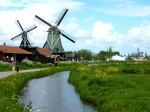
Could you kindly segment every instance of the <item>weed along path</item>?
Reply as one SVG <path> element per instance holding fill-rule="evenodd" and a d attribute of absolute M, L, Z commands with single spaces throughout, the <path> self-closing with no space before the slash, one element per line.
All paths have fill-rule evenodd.
<path fill-rule="evenodd" d="M 20 98 L 20 102 L 25 108 L 32 107 L 33 110 L 37 112 L 37 111 L 44 112 L 98 112 L 91 107 L 83 104 L 81 100 L 79 95 L 75 92 L 75 87 L 68 83 L 68 80 L 70 73 L 69 71 L 62 71 L 64 72 L 60 72 L 53 74 L 53 75 L 37 79 L 34 79 L 30 80 L 23 90 L 22 89 L 23 94 Z"/>
<path fill-rule="evenodd" d="M 15 71 L 16 72 L 9 71 L 7 72 L 0 72 L 0 79 L 2 78 L 6 78 L 5 77 L 18 73 Z M 31 72 L 43 70 L 48 68 L 38 68 L 40 69 L 36 69 L 24 70 L 20 70 L 19 73 Z"/>

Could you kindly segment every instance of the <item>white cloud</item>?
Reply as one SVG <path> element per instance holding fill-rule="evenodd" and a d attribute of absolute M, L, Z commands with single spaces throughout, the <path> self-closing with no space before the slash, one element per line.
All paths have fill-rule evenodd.
<path fill-rule="evenodd" d="M 86 44 L 89 45 L 93 45 L 93 41 L 91 40 L 86 40 Z"/>
<path fill-rule="evenodd" d="M 135 27 L 130 30 L 129 29 L 129 33 L 128 35 L 131 39 L 131 40 L 135 42 L 133 43 L 135 43 L 141 47 L 145 46 L 145 50 L 146 49 L 149 47 L 150 39 L 150 35 L 149 37 L 150 33 L 149 30 L 150 32 L 150 25 L 140 25 L 139 27 Z"/>
<path fill-rule="evenodd" d="M 150 14 L 149 9 L 150 11 L 150 5 L 137 4 L 139 3 L 131 0 L 118 0 L 120 1 L 113 0 L 109 1 L 111 0 L 107 1 L 109 0 L 104 0 L 104 3 L 102 4 L 106 4 L 108 5 L 101 6 L 98 8 L 92 8 L 99 11 L 105 13 L 116 15 L 126 16 L 133 17 L 145 16 L 149 16 Z M 106 7 L 106 6 L 110 6 L 111 7 Z"/>
<path fill-rule="evenodd" d="M 101 21 L 97 21 L 94 25 L 94 27 L 92 33 L 93 38 L 98 39 L 107 38 L 111 38 L 110 35 L 111 31 L 113 28 L 113 26 L 109 23 L 104 23 Z"/>
<path fill-rule="evenodd" d="M 114 50 L 121 52 L 127 52 L 131 53 L 138 45 L 141 50 L 150 52 L 149 47 L 150 49 L 150 25 L 148 20 L 144 20 L 146 23 L 132 28 L 127 32 L 123 34 L 116 31 L 116 30 L 112 24 L 107 22 L 107 23 L 100 20 L 95 22 L 92 27 L 90 24 L 93 23 L 94 17 L 80 18 L 81 14 L 77 16 L 75 15 L 71 15 L 73 11 L 76 15 L 78 11 L 80 12 L 80 9 L 84 8 L 85 3 L 72 0 L 58 0 L 54 1 L 50 0 L 45 0 L 43 3 L 43 0 L 30 0 L 30 2 L 25 0 L 21 0 L 18 2 L 13 2 L 16 0 L 0 0 L 0 15 L 1 19 L 0 24 L 0 42 L 1 46 L 5 41 L 7 45 L 14 45 L 16 46 L 20 44 L 21 39 L 13 42 L 10 39 L 15 36 L 21 32 L 19 28 L 18 28 L 16 24 L 16 20 L 19 20 L 22 26 L 25 30 L 34 24 L 38 25 L 36 29 L 28 33 L 35 46 L 42 47 L 46 41 L 47 35 L 46 31 L 50 27 L 45 27 L 45 25 L 39 23 L 34 19 L 34 15 L 37 15 L 53 25 L 55 22 L 59 14 L 63 7 L 69 8 L 69 13 L 65 19 L 67 21 L 63 21 L 60 25 L 59 28 L 72 36 L 77 38 L 76 44 L 69 42 L 66 38 L 62 38 L 63 43 L 62 43 L 66 50 L 94 49 L 94 51 L 98 52 L 101 50 L 107 50 L 110 46 Z M 105 13 L 121 15 L 128 16 L 143 16 L 150 15 L 150 12 L 148 12 L 150 8 L 148 5 L 146 6 L 133 3 L 129 0 L 126 0 L 126 4 L 124 0 L 116 2 L 116 0 L 112 0 L 109 2 L 113 5 L 109 7 L 100 7 L 98 10 Z M 109 0 L 103 0 L 106 2 Z"/>
<path fill-rule="evenodd" d="M 91 36 L 91 32 L 89 32 L 85 30 L 81 29 L 82 30 L 78 30 L 75 35 L 76 38 L 90 38 Z"/>
<path fill-rule="evenodd" d="M 88 39 L 86 43 L 94 48 L 99 47 L 99 51 L 101 50 L 105 50 L 109 48 L 111 46 L 114 51 L 118 51 L 124 53 L 129 53 L 136 52 L 137 46 L 139 47 L 141 51 L 146 52 L 150 52 L 149 47 L 150 49 L 150 44 L 149 46 L 150 40 L 150 25 L 148 24 L 143 24 L 137 27 L 135 27 L 131 29 L 127 32 L 124 34 L 122 34 L 118 32 L 114 31 L 113 26 L 109 23 L 104 23 L 101 21 L 96 21 L 94 25 L 92 35 L 93 39 L 92 39 L 89 41 Z"/>
<path fill-rule="evenodd" d="M 80 28 L 78 27 L 80 27 L 78 23 L 72 22 L 74 23 L 62 24 L 64 23 L 60 24 L 59 28 L 62 30 L 63 30 L 68 33 L 74 35 Z"/>
<path fill-rule="evenodd" d="M 31 26 L 34 24 L 35 24 L 39 27 L 38 28 L 30 32 L 29 33 L 31 40 L 34 41 L 35 44 L 34 45 L 42 47 L 45 42 L 46 40 L 46 34 L 43 32 L 45 31 L 49 28 L 47 27 L 43 27 L 46 25 L 44 24 L 40 24 L 34 19 L 34 15 L 38 15 L 39 16 L 45 20 L 53 25 L 64 6 L 70 9 L 71 10 L 78 10 L 84 6 L 84 3 L 70 0 L 61 1 L 61 0 L 54 1 L 50 0 L 45 0 L 43 3 L 43 0 L 30 0 L 30 2 L 25 0 L 16 1 L 14 0 L 1 0 L 0 3 L 0 15 L 1 19 L 0 24 L 0 44 L 3 44 L 3 42 L 6 42 L 7 45 L 15 45 L 15 46 L 19 45 L 21 40 L 20 39 L 13 42 L 10 39 L 15 36 L 22 32 L 20 30 L 16 24 L 16 20 L 19 20 L 24 30 L 26 30 Z M 70 23 L 68 26 L 69 32 L 74 32 L 75 29 L 78 29 L 78 24 L 74 23 Z M 63 28 L 67 25 L 62 25 L 62 29 L 65 29 Z"/>

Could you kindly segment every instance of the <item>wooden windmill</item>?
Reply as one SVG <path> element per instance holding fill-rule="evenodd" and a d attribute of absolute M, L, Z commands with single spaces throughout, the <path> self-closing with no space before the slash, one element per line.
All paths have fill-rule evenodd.
<path fill-rule="evenodd" d="M 35 26 L 26 31 L 25 32 L 19 21 L 17 20 L 18 23 L 22 31 L 20 34 L 10 39 L 13 40 L 22 35 L 22 40 L 20 44 L 20 48 L 31 48 L 32 47 L 30 41 L 29 42 L 27 33 L 31 31 L 36 28 L 38 27 L 36 26 Z"/>
<path fill-rule="evenodd" d="M 44 45 L 43 48 L 47 48 L 50 52 L 55 52 L 57 49 L 57 53 L 59 51 L 64 51 L 63 47 L 62 46 L 60 35 L 61 37 L 61 35 L 69 40 L 74 43 L 75 43 L 75 40 L 71 38 L 69 38 L 70 36 L 66 33 L 58 28 L 59 25 L 64 17 L 68 10 L 69 9 L 64 8 L 61 13 L 59 17 L 58 18 L 55 23 L 56 23 L 55 27 L 53 24 L 53 26 L 49 23 L 38 16 L 36 14 L 35 17 L 37 18 L 41 21 L 46 24 L 50 27 L 47 32 L 48 32 L 47 39 L 47 40 Z"/>

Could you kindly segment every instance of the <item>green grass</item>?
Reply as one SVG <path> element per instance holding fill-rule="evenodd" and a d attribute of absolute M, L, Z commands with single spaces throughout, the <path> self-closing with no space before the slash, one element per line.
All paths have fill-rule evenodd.
<path fill-rule="evenodd" d="M 52 65 L 48 63 L 49 64 L 43 64 L 39 62 L 29 61 L 31 60 L 25 60 L 26 61 L 22 61 L 20 64 L 20 70 L 32 69 L 39 68 L 44 68 L 49 67 Z M 12 71 L 12 68 L 11 63 L 5 62 L 0 61 L 0 72 L 5 71 Z"/>
<path fill-rule="evenodd" d="M 75 86 L 76 90 L 80 95 L 81 99 L 82 99 L 87 102 L 92 104 L 98 111 L 107 112 L 146 112 L 150 111 L 150 88 L 149 84 L 150 80 L 150 76 L 149 75 L 137 74 L 128 74 L 116 73 L 110 74 L 109 72 L 107 73 L 100 69 L 96 67 L 95 69 L 88 68 L 85 66 L 78 68 L 73 72 L 71 72 L 71 77 L 69 78 L 69 82 L 73 84 Z"/>
<path fill-rule="evenodd" d="M 118 64 L 118 62 L 113 62 L 112 64 L 110 63 L 106 64 L 100 63 L 91 63 L 93 64 L 85 63 L 59 63 L 58 67 L 51 67 L 50 65 L 49 69 L 36 72 L 17 74 L 8 77 L 3 79 L 0 79 L 0 112 L 24 112 L 28 111 L 26 110 L 20 105 L 18 101 L 19 97 L 22 93 L 20 93 L 22 89 L 29 80 L 36 78 L 44 77 L 48 75 L 54 74 L 54 73 L 67 70 L 71 71 L 71 74 L 69 78 L 69 82 L 74 85 L 76 90 L 80 95 L 81 99 L 87 103 L 88 103 L 94 106 L 98 111 L 103 112 L 149 112 L 150 110 L 150 88 L 149 84 L 150 80 L 149 65 L 146 63 L 138 64 L 133 62 L 128 64 L 123 62 Z M 28 65 L 24 64 L 20 66 L 35 66 L 36 62 L 35 64 Z"/>

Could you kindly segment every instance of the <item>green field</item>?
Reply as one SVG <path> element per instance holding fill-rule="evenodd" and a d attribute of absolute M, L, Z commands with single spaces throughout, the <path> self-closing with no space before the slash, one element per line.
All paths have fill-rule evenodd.
<path fill-rule="evenodd" d="M 69 78 L 69 82 L 73 84 L 75 86 L 76 90 L 80 95 L 83 100 L 89 103 L 90 103 L 101 112 L 149 112 L 150 110 L 150 85 L 149 87 L 150 78 L 149 74 L 138 74 L 128 74 L 131 72 L 129 68 L 129 73 L 127 73 L 127 68 L 124 69 L 126 69 L 126 73 L 122 73 L 124 66 L 121 69 L 121 66 L 109 66 L 105 67 L 101 65 L 101 67 L 97 66 L 93 67 L 92 66 L 88 67 L 84 66 L 78 68 L 73 72 L 71 72 L 71 77 Z M 138 65 L 137 72 L 139 68 L 139 66 Z M 134 69 L 136 69 L 135 66 Z"/>
<path fill-rule="evenodd" d="M 149 84 L 150 80 L 150 62 L 137 62 L 131 61 L 133 62 L 112 62 L 102 63 L 98 62 L 92 63 L 85 62 L 79 63 L 60 63 L 58 67 L 53 67 L 49 66 L 49 69 L 37 72 L 25 73 L 20 74 L 16 74 L 0 80 L 0 112 L 27 112 L 30 111 L 25 109 L 18 103 L 19 96 L 23 93 L 19 92 L 30 79 L 43 77 L 57 72 L 68 70 L 72 72 L 69 78 L 69 82 L 75 86 L 76 90 L 80 95 L 81 99 L 86 103 L 91 105 L 99 111 L 102 112 L 150 112 L 150 88 Z"/>

